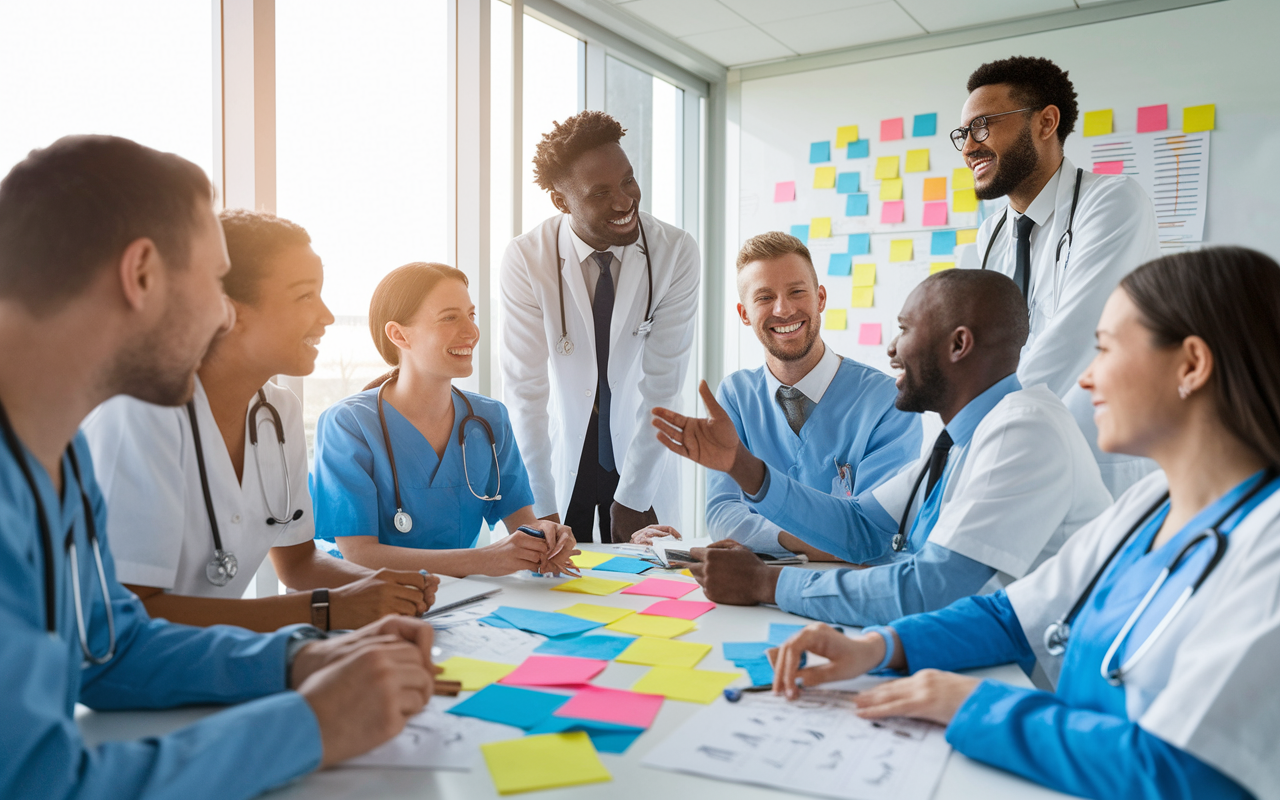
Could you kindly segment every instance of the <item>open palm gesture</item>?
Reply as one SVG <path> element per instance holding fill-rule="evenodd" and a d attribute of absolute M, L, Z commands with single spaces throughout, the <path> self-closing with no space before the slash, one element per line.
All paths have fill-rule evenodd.
<path fill-rule="evenodd" d="M 657 437 L 668 449 L 705 467 L 724 472 L 729 472 L 735 461 L 741 442 L 733 422 L 715 399 L 705 380 L 700 383 L 699 392 L 707 408 L 709 416 L 705 418 L 692 418 L 664 408 L 653 408 L 653 424 L 658 430 Z"/>

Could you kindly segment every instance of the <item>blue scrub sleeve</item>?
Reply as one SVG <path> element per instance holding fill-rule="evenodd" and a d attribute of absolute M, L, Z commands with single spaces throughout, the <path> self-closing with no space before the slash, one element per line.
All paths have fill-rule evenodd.
<path fill-rule="evenodd" d="M 1089 798 L 1145 798 L 1152 800 L 1207 798 L 1226 800 L 1252 797 L 1240 785 L 1190 754 L 1171 745 L 1127 719 L 1095 711 L 1069 707 L 1058 696 L 1042 691 L 1015 687 L 992 681 L 983 681 L 959 709 L 946 731 L 946 739 L 955 749 L 968 757 L 1009 771 L 1058 791 Z"/>
<path fill-rule="evenodd" d="M 893 622 L 892 626 L 902 645 L 910 673 L 927 668 L 952 671 L 1017 662 L 1028 674 L 1034 666 L 1035 656 L 1022 630 L 1021 624 L 1005 592 L 1001 590 L 992 594 L 968 597 L 958 600 L 939 610 L 905 617 Z"/>
<path fill-rule="evenodd" d="M 714 470 L 707 470 L 707 501 L 706 516 L 708 531 L 713 539 L 731 538 L 755 552 L 781 557 L 792 554 L 778 543 L 778 535 L 783 529 L 760 514 L 747 504 L 739 486 L 725 473 Z M 732 421 L 742 441 L 748 440 L 738 407 L 736 396 L 725 392 L 726 382 L 722 382 L 717 392 L 718 401 Z"/>
<path fill-rule="evenodd" d="M 523 462 L 505 405 L 494 402 L 501 414 L 495 432 L 498 439 L 498 457 L 502 478 L 501 499 L 486 504 L 485 519 L 491 527 L 501 520 L 524 507 L 533 505 L 534 497 L 527 470 Z"/>
<path fill-rule="evenodd" d="M 315 458 L 311 478 L 311 490 L 317 538 L 332 540 L 336 537 L 358 535 L 379 536 L 378 491 L 373 476 L 373 453 L 360 425 L 351 410 L 342 406 L 335 406 L 320 415 L 315 436 Z"/>
<path fill-rule="evenodd" d="M 859 626 L 882 625 L 907 615 L 938 609 L 958 599 L 975 594 L 995 573 L 995 569 L 935 544 L 927 544 L 915 556 L 893 563 L 861 569 L 843 569 L 820 571 L 784 568 L 777 584 L 775 603 L 785 611 L 826 622 Z"/>

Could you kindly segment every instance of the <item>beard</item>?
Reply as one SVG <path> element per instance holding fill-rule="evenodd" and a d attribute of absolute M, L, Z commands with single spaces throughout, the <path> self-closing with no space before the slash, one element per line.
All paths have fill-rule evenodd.
<path fill-rule="evenodd" d="M 149 403 L 164 406 L 182 406 L 194 396 L 196 372 L 215 339 L 222 333 L 220 329 L 203 341 L 189 330 L 189 313 L 171 303 L 170 309 L 153 329 L 142 334 L 118 355 L 109 375 L 110 388 L 114 394 L 124 394 Z"/>
<path fill-rule="evenodd" d="M 941 406 L 944 398 L 948 396 L 949 390 L 946 378 L 939 366 L 936 356 L 929 353 L 921 363 L 909 368 L 903 363 L 903 384 L 895 400 L 895 407 L 900 411 L 918 413 L 936 409 Z"/>
<path fill-rule="evenodd" d="M 819 327 L 813 318 L 805 318 L 804 338 L 798 342 L 791 343 L 790 349 L 784 349 L 772 338 L 772 334 L 767 325 L 758 337 L 769 354 L 780 361 L 789 362 L 802 360 L 809 355 L 819 336 Z"/>
<path fill-rule="evenodd" d="M 1038 165 L 1038 156 L 1031 133 L 1029 122 L 1023 128 L 1018 137 L 1005 153 L 998 156 L 996 172 L 985 187 L 975 186 L 975 194 L 979 200 L 992 200 L 1004 196 L 1018 187 L 1034 173 Z"/>

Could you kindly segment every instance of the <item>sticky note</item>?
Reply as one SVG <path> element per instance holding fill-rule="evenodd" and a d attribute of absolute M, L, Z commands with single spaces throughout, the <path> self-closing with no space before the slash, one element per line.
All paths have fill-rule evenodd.
<path fill-rule="evenodd" d="M 697 584 L 654 578 L 649 578 L 627 588 L 621 593 L 640 595 L 662 597 L 670 599 L 678 599 L 691 592 L 697 588 Z"/>
<path fill-rule="evenodd" d="M 746 670 L 748 674 L 748 679 L 753 686 L 771 685 L 774 680 L 774 669 L 766 657 L 752 660 L 737 662 L 736 666 Z"/>
<path fill-rule="evenodd" d="M 571 561 L 574 566 L 581 569 L 591 569 L 614 558 L 614 554 L 591 551 L 583 551 L 577 555 L 571 557 Z"/>
<path fill-rule="evenodd" d="M 942 177 L 924 178 L 923 185 L 922 200 L 927 201 L 946 200 L 946 178 Z"/>
<path fill-rule="evenodd" d="M 846 147 L 850 143 L 859 141 L 859 133 L 858 126 L 853 125 L 851 126 L 842 126 L 837 128 L 836 144 L 836 148 Z"/>
<path fill-rule="evenodd" d="M 909 239 L 902 239 L 900 240 L 892 240 L 890 247 L 890 262 L 905 262 L 913 260 L 913 240 Z"/>
<path fill-rule="evenodd" d="M 867 216 L 869 209 L 869 199 L 868 194 L 862 193 L 857 194 L 851 194 L 847 196 L 845 216 Z"/>
<path fill-rule="evenodd" d="M 799 624 L 775 623 L 770 623 L 767 640 L 771 646 L 777 646 L 782 644 L 793 635 L 803 629 L 805 625 Z"/>
<path fill-rule="evenodd" d="M 1139 107 L 1137 113 L 1137 132 L 1141 133 L 1167 130 L 1168 125 L 1168 104 L 1160 104 L 1151 106 Z"/>
<path fill-rule="evenodd" d="M 639 637 L 616 659 L 621 663 L 625 663 L 649 666 L 671 666 L 693 668 L 713 649 L 710 644 L 674 641 L 669 639 L 650 637 Z"/>
<path fill-rule="evenodd" d="M 613 660 L 635 640 L 625 636 L 589 634 L 565 639 L 549 639 L 537 647 L 534 652 L 538 654 L 572 656 L 583 659 Z"/>
<path fill-rule="evenodd" d="M 651 568 L 655 565 L 640 559 L 620 556 L 611 559 L 593 568 L 599 571 L 614 572 L 630 574 L 639 574 Z"/>
<path fill-rule="evenodd" d="M 974 228 L 975 229 L 961 229 L 956 231 L 957 244 L 967 244 L 976 242 L 976 238 L 978 229 Z"/>
<path fill-rule="evenodd" d="M 461 681 L 463 691 L 477 691 L 501 679 L 516 669 L 515 665 L 479 660 L 459 656 L 455 656 L 439 664 L 445 671 L 436 677 L 439 680 Z"/>
<path fill-rule="evenodd" d="M 774 202 L 790 202 L 795 200 L 796 194 L 796 186 L 795 181 L 788 181 L 784 182 L 780 182 L 775 185 L 775 191 Z"/>
<path fill-rule="evenodd" d="M 957 235 L 955 231 L 934 231 L 931 236 L 931 242 L 930 255 L 952 255 L 957 243 Z"/>
<path fill-rule="evenodd" d="M 877 159 L 875 174 L 875 178 L 879 180 L 897 178 L 899 175 L 899 156 L 884 156 Z"/>
<path fill-rule="evenodd" d="M 811 164 L 827 162 L 831 160 L 831 150 L 829 141 L 813 142 L 810 147 L 810 156 L 809 161 Z"/>
<path fill-rule="evenodd" d="M 695 619 L 715 608 L 716 604 L 709 601 L 664 600 L 652 604 L 638 613 L 643 615 L 660 616 L 689 620 Z"/>
<path fill-rule="evenodd" d="M 1096 174 L 1102 174 L 1115 175 L 1122 174 L 1124 165 L 1124 161 L 1107 161 L 1105 162 L 1094 162 L 1092 172 Z"/>
<path fill-rule="evenodd" d="M 818 189 L 831 189 L 835 187 L 837 172 L 836 167 L 832 166 L 830 167 L 817 167 L 814 171 L 813 188 Z"/>
<path fill-rule="evenodd" d="M 560 733 L 551 733 L 482 744 L 481 749 L 498 793 L 502 795 L 560 787 L 609 781 L 613 778 L 601 762 L 588 734 L 584 730 Z"/>
<path fill-rule="evenodd" d="M 862 323 L 860 326 L 858 342 L 861 345 L 880 345 L 882 341 L 881 323 L 876 323 Z"/>
<path fill-rule="evenodd" d="M 894 224 L 904 222 L 905 206 L 904 201 L 897 200 L 895 201 L 887 201 L 882 204 L 881 223 L 889 223 Z"/>
<path fill-rule="evenodd" d="M 809 228 L 809 239 L 822 239 L 831 237 L 831 219 L 828 217 L 824 218 L 812 218 Z"/>
<path fill-rule="evenodd" d="M 949 269 L 953 269 L 955 266 L 955 262 L 932 262 L 930 265 L 930 275 Z"/>
<path fill-rule="evenodd" d="M 581 731 L 587 734 L 596 750 L 601 753 L 624 753 L 644 731 L 643 728 L 589 720 L 557 717 L 553 715 L 528 731 L 529 735 Z"/>
<path fill-rule="evenodd" d="M 851 294 L 851 307 L 856 308 L 869 308 L 874 307 L 874 287 L 853 287 Z"/>
<path fill-rule="evenodd" d="M 562 614 L 500 606 L 493 614 L 523 630 L 548 636 L 572 635 L 601 627 L 601 623 L 585 620 Z"/>
<path fill-rule="evenodd" d="M 863 139 L 849 143 L 846 148 L 846 157 L 850 159 L 861 158 L 865 158 L 869 157 L 869 140 Z"/>
<path fill-rule="evenodd" d="M 929 202 L 924 204 L 923 225 L 928 226 L 939 226 L 947 224 L 947 204 L 944 200 L 940 202 Z"/>
<path fill-rule="evenodd" d="M 962 213 L 973 212 L 977 210 L 977 199 L 974 189 L 964 189 L 962 190 L 956 190 L 953 194 L 953 203 L 952 210 L 958 213 Z"/>
<path fill-rule="evenodd" d="M 876 265 L 873 263 L 866 263 L 854 265 L 852 286 L 859 287 L 874 286 L 876 281 Z"/>
<path fill-rule="evenodd" d="M 844 173 L 838 173 L 837 178 L 836 189 L 837 193 L 847 194 L 859 192 L 861 172 L 848 172 Z"/>
<path fill-rule="evenodd" d="M 807 241 L 809 237 L 809 225 L 792 225 L 790 229 L 791 235 L 799 239 L 803 242 Z"/>
<path fill-rule="evenodd" d="M 566 696 L 528 689 L 503 685 L 495 683 L 483 688 L 471 697 L 454 705 L 448 712 L 460 716 L 468 716 L 526 729 L 539 723 L 568 701 Z"/>
<path fill-rule="evenodd" d="M 670 699 L 696 703 L 709 704 L 722 694 L 723 689 L 731 683 L 739 679 L 740 675 L 735 673 L 701 670 L 689 668 L 655 666 L 632 686 L 633 691 L 662 695 Z"/>
<path fill-rule="evenodd" d="M 903 118 L 894 118 L 881 121 L 880 132 L 880 141 L 889 141 L 898 140 L 903 138 Z"/>
<path fill-rule="evenodd" d="M 586 684 L 604 670 L 608 661 L 569 656 L 549 655 L 531 655 L 514 670 L 499 681 L 502 685 L 513 686 L 556 686 Z"/>
<path fill-rule="evenodd" d="M 870 233 L 856 233 L 848 235 L 848 254 L 852 256 L 867 255 L 870 253 Z"/>
<path fill-rule="evenodd" d="M 846 276 L 850 274 L 852 268 L 851 255 L 847 253 L 838 253 L 829 255 L 828 274 L 838 276 Z"/>
<path fill-rule="evenodd" d="M 1084 112 L 1083 136 L 1088 137 L 1109 134 L 1113 132 L 1113 113 L 1112 109 Z"/>
<path fill-rule="evenodd" d="M 928 149 L 916 149 L 907 151 L 905 170 L 907 173 L 928 171 L 930 167 L 930 155 Z"/>
<path fill-rule="evenodd" d="M 611 594 L 632 584 L 627 581 L 620 581 L 591 577 L 579 577 L 551 587 L 552 591 L 572 592 L 600 596 Z"/>
<path fill-rule="evenodd" d="M 567 615 L 602 624 L 607 624 L 621 619 L 634 613 L 632 610 L 621 608 L 588 604 L 576 604 L 563 609 L 559 609 L 556 613 Z"/>
<path fill-rule="evenodd" d="M 937 124 L 937 113 L 930 113 L 928 114 L 919 114 L 914 116 L 913 122 L 912 137 L 932 136 L 936 134 Z"/>
<path fill-rule="evenodd" d="M 824 312 L 824 328 L 831 330 L 845 330 L 847 327 L 847 319 L 846 310 L 842 309 L 829 309 Z"/>
<path fill-rule="evenodd" d="M 661 695 L 636 693 L 632 691 L 593 686 L 586 686 L 556 711 L 555 716 L 598 721 L 644 728 L 648 728 L 661 707 L 663 699 Z"/>
<path fill-rule="evenodd" d="M 974 180 L 972 171 L 966 167 L 962 167 L 953 169 L 952 188 L 956 190 L 974 188 Z"/>
<path fill-rule="evenodd" d="M 477 621 L 484 625 L 497 628 L 517 629 L 516 626 L 491 613 L 490 615 L 481 618 Z"/>
<path fill-rule="evenodd" d="M 903 197 L 903 182 L 901 178 L 896 178 L 892 179 L 887 179 L 882 181 L 880 189 L 879 199 L 883 201 L 901 200 Z"/>
<path fill-rule="evenodd" d="M 697 625 L 691 621 L 666 617 L 634 614 L 607 625 L 608 630 L 640 636 L 650 636 L 662 638 L 673 638 L 697 629 Z"/>
<path fill-rule="evenodd" d="M 765 651 L 775 645 L 768 642 L 723 642 L 722 647 L 723 656 L 726 660 L 734 662 L 766 658 Z"/>
<path fill-rule="evenodd" d="M 1184 133 L 1190 133 L 1215 130 L 1215 114 L 1216 108 L 1215 104 L 1208 104 L 1183 108 L 1183 123 L 1182 128 Z"/>

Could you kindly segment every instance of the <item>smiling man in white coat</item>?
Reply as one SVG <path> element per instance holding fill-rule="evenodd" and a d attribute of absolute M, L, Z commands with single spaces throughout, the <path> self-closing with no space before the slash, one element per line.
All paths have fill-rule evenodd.
<path fill-rule="evenodd" d="M 679 517 L 678 461 L 649 433 L 649 409 L 678 402 L 695 329 L 700 263 L 696 242 L 688 233 L 640 211 L 641 191 L 620 141 L 625 131 L 615 119 L 599 111 L 586 111 L 557 124 L 536 147 L 535 180 L 561 212 L 510 243 L 502 260 L 503 340 L 501 361 L 505 403 L 533 485 L 535 514 L 570 525 L 579 541 L 591 541 L 597 514 L 602 541 L 628 542 L 635 531 L 656 523 L 674 524 Z"/>
<path fill-rule="evenodd" d="M 1013 57 L 981 65 L 969 78 L 961 125 L 950 137 L 973 171 L 976 197 L 988 201 L 1007 196 L 1009 207 L 983 221 L 975 243 L 982 267 L 1011 276 L 1021 289 L 1030 309 L 1030 335 L 1021 355 L 1018 378 L 1025 387 L 1044 384 L 1064 401 L 1092 448 L 1108 490 L 1115 497 L 1156 467 L 1151 460 L 1100 451 L 1090 398 L 1076 383 L 1095 354 L 1094 332 L 1106 300 L 1122 278 L 1141 265 L 1160 256 L 1154 207 L 1142 188 L 1130 177 L 1097 175 L 1078 167 L 1063 155 L 1063 143 L 1078 121 L 1076 94 L 1067 73 L 1045 58 Z"/>

